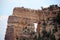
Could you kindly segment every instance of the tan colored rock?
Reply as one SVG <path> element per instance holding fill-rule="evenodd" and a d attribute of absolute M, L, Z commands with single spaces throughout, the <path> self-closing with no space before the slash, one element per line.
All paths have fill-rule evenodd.
<path fill-rule="evenodd" d="M 38 23 L 37 29 L 37 33 L 41 32 L 39 31 L 41 30 L 42 32 L 43 28 L 44 24 L 43 26 L 44 20 L 46 24 L 46 29 L 47 31 L 51 30 L 53 26 L 52 25 L 52 20 L 55 16 L 56 18 L 56 16 L 58 12 L 59 11 L 60 11 L 60 9 L 59 9 L 60 7 L 55 7 L 54 6 L 52 11 L 50 7 L 42 9 L 43 10 L 35 10 L 21 7 L 20 9 L 20 7 L 16 7 L 15 9 L 14 7 L 13 13 L 10 17 L 9 15 L 8 22 L 8 23 L 6 31 L 5 40 L 20 40 L 22 36 L 24 36 L 25 35 L 28 40 L 29 38 L 27 37 L 31 37 L 33 38 L 30 38 L 30 40 L 34 40 L 32 39 L 34 38 L 29 34 L 28 33 L 30 32 L 34 32 L 34 27 L 35 29 L 34 24 L 34 23 Z M 23 34 L 23 33 L 26 28 L 26 32 L 28 32 L 27 34 L 27 35 Z M 49 10 L 49 8 L 50 8 L 50 9 Z M 22 40 L 23 40 L 23 39 L 22 38 Z"/>

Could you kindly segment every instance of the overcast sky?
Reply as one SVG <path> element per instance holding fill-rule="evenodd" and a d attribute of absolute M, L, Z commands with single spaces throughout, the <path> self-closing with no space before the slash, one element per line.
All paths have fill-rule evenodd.
<path fill-rule="evenodd" d="M 12 14 L 14 12 L 12 12 L 14 7 L 22 7 L 22 6 L 26 8 L 36 9 L 40 9 L 42 7 L 40 6 L 47 7 L 50 5 L 55 4 L 60 5 L 60 0 L 0 0 L 0 40 L 4 40 L 5 33 L 6 29 L 8 16 Z"/>

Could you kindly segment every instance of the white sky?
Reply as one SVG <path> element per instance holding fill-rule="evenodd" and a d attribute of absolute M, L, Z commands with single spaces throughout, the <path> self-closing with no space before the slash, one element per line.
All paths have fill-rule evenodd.
<path fill-rule="evenodd" d="M 50 6 L 48 5 L 56 4 L 60 6 L 59 3 L 60 5 L 60 0 L 0 0 L 0 40 L 4 40 L 5 33 L 7 22 L 8 16 L 12 14 L 14 12 L 12 12 L 14 7 L 22 7 L 22 6 L 26 8 L 39 9 L 42 7 L 40 6 L 46 7 Z"/>

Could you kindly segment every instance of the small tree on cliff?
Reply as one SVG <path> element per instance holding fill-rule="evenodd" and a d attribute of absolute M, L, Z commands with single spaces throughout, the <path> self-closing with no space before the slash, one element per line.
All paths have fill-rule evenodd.
<path fill-rule="evenodd" d="M 60 12 L 59 10 L 57 17 L 56 16 L 56 21 L 59 25 L 60 23 Z"/>

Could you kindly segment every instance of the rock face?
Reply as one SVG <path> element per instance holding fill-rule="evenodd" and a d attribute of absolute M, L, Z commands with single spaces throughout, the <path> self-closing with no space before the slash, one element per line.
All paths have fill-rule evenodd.
<path fill-rule="evenodd" d="M 44 32 L 46 31 L 46 35 L 49 33 L 52 34 L 54 34 L 56 39 L 57 40 L 59 39 L 59 36 L 57 35 L 60 35 L 60 31 L 59 33 L 60 29 L 58 26 L 60 26 L 60 24 L 56 23 L 56 20 L 54 23 L 53 19 L 55 19 L 57 15 L 60 10 L 60 6 L 59 8 L 57 5 L 51 5 L 51 6 L 47 8 L 43 8 L 42 10 L 36 10 L 20 7 L 22 8 L 18 7 L 14 8 L 13 13 L 10 17 L 9 15 L 8 22 L 8 23 L 6 31 L 5 40 L 38 40 L 37 38 L 39 35 L 38 34 L 40 33 L 42 38 L 43 34 L 45 34 Z M 37 26 L 36 33 L 34 29 L 35 29 L 34 24 L 34 23 L 35 23 L 39 24 Z M 52 30 L 56 29 L 54 30 L 58 29 L 57 30 L 56 32 Z M 43 36 L 42 40 L 45 40 L 47 38 L 43 39 L 44 38 Z M 36 37 L 36 39 L 34 38 Z M 48 40 L 50 40 L 49 38 Z M 55 28 L 55 26 L 56 26 L 56 27 Z M 50 32 L 51 32 L 52 33 L 50 33 Z M 53 40 L 53 39 L 52 38 L 52 40 Z M 37 37 L 36 36 L 37 35 Z M 45 36 L 45 37 L 46 37 L 46 36 Z"/>

